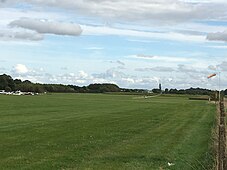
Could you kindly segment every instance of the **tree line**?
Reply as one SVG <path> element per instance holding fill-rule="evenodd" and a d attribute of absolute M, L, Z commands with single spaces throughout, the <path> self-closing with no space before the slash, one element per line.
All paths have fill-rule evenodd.
<path fill-rule="evenodd" d="M 15 81 L 11 76 L 4 74 L 2 75 L 0 75 L 0 90 L 4 90 L 7 92 L 15 91 L 30 92 L 41 93 L 48 92 L 52 92 L 71 93 L 75 92 L 80 93 L 95 93 L 114 92 L 120 92 L 121 90 L 117 85 L 113 84 L 107 84 L 109 83 L 103 84 L 91 84 L 87 86 L 80 87 L 75 85 L 52 84 L 48 84 L 32 83 L 31 81 L 27 80 L 23 81 L 19 79 L 15 79 Z"/>
<path fill-rule="evenodd" d="M 208 89 L 201 88 L 197 88 L 181 89 L 177 90 L 179 89 L 167 89 L 167 87 L 164 91 L 165 94 L 182 94 L 197 95 L 209 95 L 213 93 L 213 91 Z"/>
<path fill-rule="evenodd" d="M 72 93 L 98 93 L 115 92 L 136 93 L 141 93 L 145 94 L 151 92 L 145 89 L 131 89 L 121 88 L 114 84 L 105 83 L 103 84 L 91 84 L 87 86 L 80 87 L 75 85 L 51 84 L 47 84 L 33 83 L 31 81 L 27 80 L 23 81 L 19 79 L 15 79 L 15 81 L 11 76 L 4 74 L 0 76 L 0 90 L 4 90 L 8 92 L 14 91 L 31 92 L 39 93 L 50 92 Z M 210 95 L 213 91 L 208 89 L 196 88 L 190 88 L 188 89 L 166 89 L 162 91 L 159 89 L 154 89 L 153 88 L 152 93 L 162 93 L 160 92 L 167 94 L 181 94 L 202 95 Z M 227 94 L 227 88 L 224 92 L 226 96 Z"/>

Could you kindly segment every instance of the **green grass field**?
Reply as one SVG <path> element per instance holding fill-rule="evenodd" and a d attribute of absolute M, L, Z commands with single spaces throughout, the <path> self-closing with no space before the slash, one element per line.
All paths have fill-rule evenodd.
<path fill-rule="evenodd" d="M 211 169 L 213 165 L 212 146 L 212 138 L 211 131 L 214 126 L 216 109 L 214 105 L 208 104 L 207 101 L 196 101 L 190 100 L 186 97 L 161 97 L 145 99 L 139 99 L 126 95 L 78 94 L 51 94 L 53 95 L 29 96 L 0 96 L 0 169 L 93 169 L 100 170 L 111 169 L 115 170 L 120 169 L 152 169 L 157 170 L 162 169 L 185 170 L 189 169 L 204 170 Z M 168 166 L 168 162 L 174 163 L 174 166 Z"/>

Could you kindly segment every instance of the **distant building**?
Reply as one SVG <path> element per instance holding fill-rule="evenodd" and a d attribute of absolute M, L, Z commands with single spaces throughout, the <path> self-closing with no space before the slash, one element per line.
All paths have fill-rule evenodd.
<path fill-rule="evenodd" d="M 162 91 L 162 86 L 160 82 L 159 85 L 159 90 Z"/>

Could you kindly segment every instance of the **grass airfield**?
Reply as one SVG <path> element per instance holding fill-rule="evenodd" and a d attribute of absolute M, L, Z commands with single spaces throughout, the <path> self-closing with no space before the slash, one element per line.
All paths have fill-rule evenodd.
<path fill-rule="evenodd" d="M 50 94 L 52 95 L 28 96 L 0 96 L 0 169 L 67 169 L 72 170 L 80 169 L 99 170 L 103 169 L 112 170 L 152 169 L 157 170 L 165 169 L 182 170 L 207 170 L 213 168 L 212 141 L 212 130 L 215 124 L 215 120 L 216 108 L 214 104 L 210 104 L 206 101 L 198 101 L 188 100 L 188 96 L 160 96 L 146 99 L 130 95 L 92 94 Z M 170 167 L 167 163 L 174 163 Z"/>

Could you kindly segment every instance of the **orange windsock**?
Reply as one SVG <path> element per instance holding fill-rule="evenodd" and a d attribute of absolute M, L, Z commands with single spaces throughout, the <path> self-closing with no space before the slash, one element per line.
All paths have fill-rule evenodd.
<path fill-rule="evenodd" d="M 212 74 L 207 77 L 208 79 L 213 77 L 217 75 L 215 74 L 216 73 Z"/>

